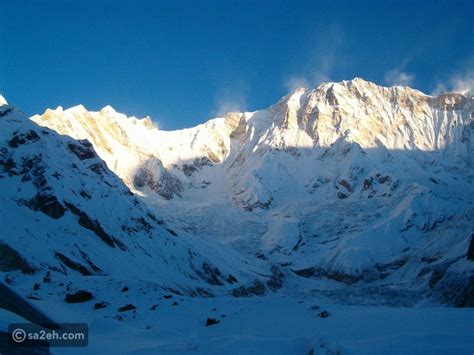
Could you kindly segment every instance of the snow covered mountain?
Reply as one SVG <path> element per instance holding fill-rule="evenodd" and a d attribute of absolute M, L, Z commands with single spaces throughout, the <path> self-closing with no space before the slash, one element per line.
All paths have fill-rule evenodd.
<path fill-rule="evenodd" d="M 84 140 L 77 141 L 35 124 L 16 108 L 5 104 L 0 107 L 0 224 L 2 237 L 0 241 L 0 271 L 8 273 L 7 281 L 13 284 L 18 273 L 31 274 L 35 282 L 53 284 L 54 293 L 64 297 L 64 293 L 92 281 L 92 289 L 106 289 L 105 284 L 112 288 L 131 280 L 165 291 L 171 289 L 180 294 L 209 296 L 221 292 L 227 293 L 256 277 L 257 266 L 247 267 L 239 254 L 217 249 L 214 244 L 204 240 L 197 242 L 170 228 L 157 211 L 153 212 L 130 192 L 129 188 L 114 174 L 96 154 L 91 144 Z M 31 298 L 41 298 L 39 286 Z"/>
<path fill-rule="evenodd" d="M 233 112 L 189 129 L 168 132 L 157 129 L 150 118 L 127 117 L 108 106 L 98 112 L 89 112 L 82 106 L 51 110 L 30 119 L 0 96 L 0 276 L 20 295 L 26 297 L 55 322 L 87 322 L 90 333 L 88 351 L 130 353 L 314 353 L 376 352 L 380 353 L 465 352 L 472 348 L 472 309 L 459 310 L 438 305 L 474 307 L 474 172 L 473 165 L 474 141 L 473 96 L 452 93 L 432 97 L 406 87 L 385 88 L 357 78 L 339 83 L 324 83 L 316 89 L 297 89 L 267 109 L 254 112 Z M 14 314 L 1 310 L 0 331 L 4 333 Z M 68 353 L 83 353 L 85 348 L 68 348 Z"/>
<path fill-rule="evenodd" d="M 314 90 L 297 89 L 266 110 L 251 112 L 234 112 L 189 129 L 174 131 L 163 131 L 156 128 L 150 118 L 138 119 L 118 113 L 109 106 L 98 112 L 89 112 L 82 105 L 65 110 L 60 107 L 32 117 L 34 122 L 76 139 L 87 139 L 107 165 L 150 208 L 161 215 L 174 230 L 195 236 L 199 240 L 215 240 L 217 247 L 237 252 L 245 258 L 266 263 L 279 277 L 278 287 L 325 293 L 329 287 L 338 289 L 343 302 L 358 302 L 368 294 L 362 291 L 358 300 L 353 289 L 374 290 L 397 302 L 413 303 L 428 299 L 459 305 L 472 304 L 474 264 L 468 250 L 472 239 L 474 215 L 473 161 L 474 145 L 473 96 L 453 93 L 433 97 L 407 87 L 383 87 L 357 78 L 339 83 L 324 83 Z M 400 294 L 409 294 L 409 300 L 401 301 Z"/>

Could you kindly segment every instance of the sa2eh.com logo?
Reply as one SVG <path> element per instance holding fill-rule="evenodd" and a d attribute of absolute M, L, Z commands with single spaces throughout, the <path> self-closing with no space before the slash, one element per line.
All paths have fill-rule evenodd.
<path fill-rule="evenodd" d="M 13 346 L 32 347 L 40 345 L 46 345 L 52 347 L 83 347 L 88 345 L 88 328 L 87 324 L 79 323 L 38 324 L 40 325 L 25 323 L 15 323 L 9 325 L 9 335 L 10 333 L 9 343 Z"/>

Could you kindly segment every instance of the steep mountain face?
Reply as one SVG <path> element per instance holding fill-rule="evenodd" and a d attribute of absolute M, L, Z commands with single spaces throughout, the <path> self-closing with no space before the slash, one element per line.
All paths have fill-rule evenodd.
<path fill-rule="evenodd" d="M 63 292 L 71 287 L 71 281 L 76 287 L 90 280 L 96 280 L 96 287 L 128 280 L 134 280 L 165 289 L 172 289 L 188 295 L 208 295 L 230 292 L 242 283 L 252 281 L 255 275 L 237 253 L 215 248 L 214 244 L 204 240 L 197 243 L 181 232 L 171 229 L 157 211 L 153 212 L 130 192 L 129 188 L 114 174 L 98 156 L 89 142 L 59 135 L 54 131 L 39 126 L 27 118 L 17 108 L 5 104 L 0 107 L 0 223 L 1 228 L 0 253 L 0 271 L 5 272 L 41 275 L 49 283 L 56 279 L 56 292 Z M 259 270 L 255 264 L 252 270 Z"/>
<path fill-rule="evenodd" d="M 406 87 L 381 87 L 361 79 L 336 83 L 325 83 L 313 90 L 298 89 L 267 109 L 255 112 L 231 113 L 190 129 L 168 132 L 157 129 L 149 119 L 128 118 L 107 107 L 98 112 L 88 112 L 82 105 L 66 110 L 60 108 L 32 117 L 33 121 L 76 139 L 90 141 L 100 157 L 148 207 L 160 214 L 175 231 L 196 236 L 199 240 L 215 240 L 217 247 L 238 252 L 243 257 L 266 263 L 279 280 L 278 287 L 326 293 L 328 287 L 340 290 L 340 299 L 350 303 L 356 288 L 390 294 L 410 293 L 411 303 L 431 297 L 444 303 L 466 305 L 473 292 L 474 263 L 468 258 L 474 218 L 473 157 L 474 147 L 473 96 L 446 94 L 434 97 Z"/>

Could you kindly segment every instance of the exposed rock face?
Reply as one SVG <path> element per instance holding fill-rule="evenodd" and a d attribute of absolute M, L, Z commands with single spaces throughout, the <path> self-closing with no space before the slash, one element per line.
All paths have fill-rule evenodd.
<path fill-rule="evenodd" d="M 468 260 L 474 261 L 474 232 L 471 236 L 468 249 L 466 256 Z"/>
<path fill-rule="evenodd" d="M 36 268 L 28 263 L 28 261 L 23 258 L 17 251 L 8 245 L 0 241 L 0 271 L 12 271 L 19 270 L 25 273 L 32 273 L 36 271 Z"/>
<path fill-rule="evenodd" d="M 137 189 L 142 189 L 147 187 L 162 197 L 167 200 L 171 199 L 176 196 L 180 197 L 183 189 L 183 184 L 176 176 L 165 169 L 160 161 L 155 159 L 156 160 L 150 160 L 138 168 L 133 177 L 133 187 Z"/>
<path fill-rule="evenodd" d="M 251 285 L 247 286 L 241 286 L 237 288 L 232 291 L 232 295 L 235 297 L 244 297 L 261 296 L 265 294 L 266 293 L 266 289 L 264 284 L 260 281 L 259 280 L 255 280 Z"/>
<path fill-rule="evenodd" d="M 83 141 L 79 141 L 79 144 L 71 143 L 68 144 L 68 148 L 81 160 L 91 159 L 95 157 L 96 157 L 95 153 L 90 142 L 86 140 L 81 140 Z"/>
<path fill-rule="evenodd" d="M 467 285 L 459 297 L 456 301 L 454 305 L 457 307 L 474 307 L 474 277 L 470 277 L 469 281 Z"/>
<path fill-rule="evenodd" d="M 36 211 L 40 211 L 52 218 L 57 219 L 63 216 L 66 209 L 59 202 L 56 196 L 45 193 L 37 193 L 28 203 L 29 207 Z"/>
<path fill-rule="evenodd" d="M 93 220 L 84 212 L 71 203 L 65 202 L 66 205 L 71 212 L 75 215 L 79 217 L 78 224 L 87 229 L 93 232 L 105 243 L 111 247 L 115 247 L 117 240 L 106 233 L 100 224 L 97 220 Z"/>

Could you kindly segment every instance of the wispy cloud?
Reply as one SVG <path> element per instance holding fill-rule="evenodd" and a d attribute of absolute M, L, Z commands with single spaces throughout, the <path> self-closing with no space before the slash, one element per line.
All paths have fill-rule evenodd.
<path fill-rule="evenodd" d="M 462 66 L 456 71 L 452 72 L 445 80 L 437 82 L 434 89 L 432 93 L 434 95 L 447 92 L 457 92 L 465 94 L 468 93 L 474 94 L 474 58 L 470 58 L 464 62 Z"/>
<path fill-rule="evenodd" d="M 287 90 L 292 91 L 293 91 L 298 88 L 303 87 L 308 87 L 311 85 L 310 84 L 306 78 L 298 76 L 292 76 L 290 77 L 285 79 L 284 85 Z"/>
<path fill-rule="evenodd" d="M 312 51 L 310 54 L 310 58 L 306 65 L 302 68 L 302 73 L 288 76 L 284 81 L 284 86 L 291 91 L 299 87 L 303 87 L 316 86 L 325 81 L 330 81 L 334 70 L 343 56 L 341 53 L 345 42 L 345 34 L 342 28 L 338 24 L 333 24 L 324 28 L 319 28 L 315 33 L 315 42 L 311 43 Z"/>
<path fill-rule="evenodd" d="M 228 87 L 222 88 L 215 93 L 214 98 L 214 107 L 210 113 L 212 117 L 219 117 L 224 115 L 230 112 L 240 112 L 245 111 L 247 106 L 246 93 L 246 89 L 244 84 L 240 83 L 232 87 Z"/>
<path fill-rule="evenodd" d="M 415 76 L 414 74 L 410 74 L 402 69 L 402 67 L 397 67 L 393 69 L 392 69 L 385 74 L 384 79 L 387 84 L 391 86 L 411 86 L 414 80 Z"/>

